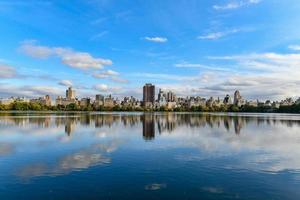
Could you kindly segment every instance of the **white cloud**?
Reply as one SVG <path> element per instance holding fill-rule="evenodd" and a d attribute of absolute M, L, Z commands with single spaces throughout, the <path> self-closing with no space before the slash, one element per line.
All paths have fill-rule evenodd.
<path fill-rule="evenodd" d="M 218 10 L 230 10 L 237 9 L 241 7 L 249 6 L 253 4 L 257 4 L 261 2 L 261 0 L 242 0 L 238 1 L 233 1 L 223 5 L 213 5 L 213 9 Z"/>
<path fill-rule="evenodd" d="M 99 73 L 94 73 L 93 76 L 94 78 L 101 79 L 108 79 L 114 82 L 123 83 L 128 83 L 128 80 L 124 79 L 118 76 L 121 75 L 117 72 L 112 70 L 105 70 L 107 71 L 103 71 Z"/>
<path fill-rule="evenodd" d="M 145 37 L 144 39 L 148 41 L 159 43 L 164 43 L 168 41 L 168 39 L 164 37 Z"/>
<path fill-rule="evenodd" d="M 139 78 L 145 81 L 145 79 L 148 80 L 153 80 L 155 81 L 160 80 L 164 80 L 181 81 L 191 81 L 198 80 L 199 78 L 199 76 L 186 76 L 174 74 L 156 73 L 134 73 L 130 75 L 136 78 L 136 79 Z"/>
<path fill-rule="evenodd" d="M 227 93 L 232 94 L 237 89 L 241 91 L 243 96 L 249 99 L 272 100 L 281 100 L 287 97 L 298 97 L 300 93 L 300 79 L 300 54 L 259 53 L 251 53 L 253 54 L 239 55 L 235 55 L 219 57 L 209 57 L 209 60 L 224 63 L 229 66 L 228 70 L 216 70 L 213 68 L 202 71 L 204 73 L 187 75 L 173 74 L 142 73 L 130 74 L 136 79 L 156 83 L 156 87 L 174 91 L 179 96 L 184 96 L 199 95 L 204 97 L 208 97 L 212 96 L 217 97 L 224 97 Z M 185 62 L 176 65 L 179 67 L 203 67 L 199 64 L 193 64 Z"/>
<path fill-rule="evenodd" d="M 197 68 L 206 69 L 214 71 L 234 71 L 230 69 L 217 67 L 205 65 L 197 63 L 193 63 L 183 62 L 182 63 L 178 63 L 174 64 L 174 67 L 179 68 Z"/>
<path fill-rule="evenodd" d="M 216 40 L 224 37 L 228 35 L 234 34 L 239 32 L 242 30 L 237 29 L 234 29 L 230 30 L 221 32 L 217 32 L 209 33 L 205 35 L 198 36 L 197 39 L 208 40 Z"/>
<path fill-rule="evenodd" d="M 108 59 L 96 58 L 90 55 L 89 53 L 85 52 L 77 52 L 69 48 L 59 47 L 53 47 L 41 46 L 36 44 L 36 41 L 26 41 L 21 44 L 21 45 L 19 49 L 24 53 L 27 55 L 35 58 L 44 59 L 54 56 L 60 58 L 62 63 L 68 66 L 81 69 L 101 69 L 106 65 L 111 65 L 112 61 Z"/>
<path fill-rule="evenodd" d="M 34 41 L 26 41 L 25 43 L 24 41 L 20 48 L 21 51 L 27 55 L 36 58 L 43 59 L 47 58 L 53 54 L 54 54 L 53 49 L 45 46 L 40 46 L 33 44 L 36 42 Z"/>
<path fill-rule="evenodd" d="M 191 63 L 183 62 L 184 63 L 180 63 L 174 64 L 175 67 L 180 68 L 206 68 L 207 66 L 200 64 L 195 63 Z"/>
<path fill-rule="evenodd" d="M 94 77 L 97 78 L 107 78 L 111 76 L 118 76 L 119 74 L 118 72 L 111 70 L 108 70 L 98 73 L 93 74 Z"/>
<path fill-rule="evenodd" d="M 1 64 L 0 62 L 0 78 L 15 78 L 17 75 L 17 73 L 14 67 L 4 64 Z"/>
<path fill-rule="evenodd" d="M 126 79 L 120 77 L 114 76 L 110 78 L 112 79 L 111 80 L 118 83 L 127 83 L 130 82 Z"/>
<path fill-rule="evenodd" d="M 47 94 L 54 97 L 60 95 L 64 93 L 64 91 L 58 88 L 51 86 L 33 86 L 31 85 L 17 86 L 10 84 L 6 83 L 8 84 L 1 84 L 0 87 L 0 91 L 1 97 L 21 96 L 28 97 L 28 98 L 37 97 L 43 96 Z"/>
<path fill-rule="evenodd" d="M 72 81 L 68 80 L 61 80 L 58 84 L 60 85 L 69 87 L 73 85 Z"/>
<path fill-rule="evenodd" d="M 298 77 L 300 76 L 300 54 L 289 54 L 267 53 L 263 53 L 259 54 L 237 55 L 232 56 L 216 57 L 210 57 L 210 59 L 217 60 L 224 60 L 227 62 L 231 62 L 231 66 L 238 68 L 240 72 L 233 74 L 214 74 L 218 77 L 214 83 L 202 87 L 203 90 L 212 92 L 231 91 L 238 89 L 243 90 L 248 97 L 256 98 L 271 99 L 271 100 L 275 99 L 279 100 L 288 97 L 294 97 L 299 96 L 300 91 L 299 86 L 300 82 Z"/>
<path fill-rule="evenodd" d="M 94 86 L 95 89 L 99 91 L 106 91 L 104 92 L 108 91 L 108 85 L 104 84 L 98 84 Z"/>
<path fill-rule="evenodd" d="M 292 50 L 299 51 L 300 49 L 300 45 L 291 45 L 287 47 Z"/>
<path fill-rule="evenodd" d="M 96 58 L 92 57 L 89 53 L 73 52 L 74 53 L 67 54 L 62 57 L 62 63 L 63 63 L 69 66 L 82 69 L 90 69 L 88 68 L 95 69 L 102 69 L 104 65 L 110 65 L 112 64 L 111 60 L 104 59 L 100 58 Z"/>
<path fill-rule="evenodd" d="M 215 5 L 212 7 L 216 10 L 222 10 L 235 9 L 240 7 L 240 3 L 236 2 L 232 3 L 230 3 L 223 5 Z"/>
<path fill-rule="evenodd" d="M 220 57 L 209 57 L 209 59 L 234 61 L 238 63 L 241 67 L 259 70 L 267 70 L 271 72 L 289 72 L 292 74 L 297 73 L 297 69 L 298 71 L 300 67 L 300 54 L 283 54 L 273 53 L 272 52 L 268 53 L 255 54 L 241 55 L 228 56 Z"/>
<path fill-rule="evenodd" d="M 98 91 L 100 92 L 109 93 L 119 92 L 122 88 L 120 87 L 109 87 L 108 85 L 104 84 L 98 84 L 93 87 L 93 88 Z"/>

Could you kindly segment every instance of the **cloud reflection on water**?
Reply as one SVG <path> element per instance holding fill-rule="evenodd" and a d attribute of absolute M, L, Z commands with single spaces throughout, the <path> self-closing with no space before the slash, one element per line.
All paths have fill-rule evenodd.
<path fill-rule="evenodd" d="M 41 161 L 41 162 L 31 164 L 27 164 L 17 169 L 15 174 L 19 177 L 26 179 L 29 178 L 41 176 L 55 176 L 67 174 L 73 171 L 80 171 L 94 166 L 101 165 L 109 164 L 111 162 L 111 158 L 109 157 L 108 153 L 112 152 L 112 149 L 115 149 L 115 143 L 109 144 L 96 144 L 89 147 L 85 149 L 82 149 L 77 152 L 75 152 L 57 159 L 57 161 L 53 163 L 49 163 Z"/>
<path fill-rule="evenodd" d="M 154 114 L 126 114 L 122 113 L 102 114 L 82 114 L 76 113 L 72 115 L 44 115 L 28 116 L 20 115 L 14 116 L 2 114 L 0 118 L 0 155 L 15 156 L 8 153 L 21 149 L 20 155 L 31 149 L 43 153 L 43 147 L 46 151 L 52 148 L 62 148 L 61 153 L 52 153 L 48 163 L 46 159 L 33 159 L 34 162 L 26 162 L 20 167 L 15 170 L 15 174 L 20 177 L 25 178 L 40 176 L 55 176 L 88 169 L 94 166 L 111 164 L 112 160 L 110 153 L 115 151 L 121 146 L 137 151 L 144 149 L 154 151 L 163 148 L 169 150 L 184 148 L 196 149 L 199 153 L 178 153 L 172 157 L 183 162 L 195 162 L 207 159 L 218 159 L 229 156 L 238 161 L 225 163 L 223 168 L 238 168 L 262 171 L 279 172 L 285 170 L 300 170 L 300 134 L 300 116 L 290 115 L 252 115 L 232 116 L 212 114 L 177 114 L 173 113 L 165 114 L 160 113 Z M 142 137 L 144 141 L 150 141 L 149 146 L 142 142 Z M 64 149 L 64 145 L 70 147 L 72 151 Z M 14 148 L 10 145 L 14 143 Z M 46 146 L 40 144 L 47 144 Z"/>

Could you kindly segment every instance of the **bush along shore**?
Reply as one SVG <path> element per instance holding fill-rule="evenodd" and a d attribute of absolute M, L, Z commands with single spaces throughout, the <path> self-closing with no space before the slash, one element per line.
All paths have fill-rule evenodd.
<path fill-rule="evenodd" d="M 49 106 L 43 105 L 39 103 L 18 102 L 14 102 L 8 105 L 0 104 L 0 111 L 160 111 L 165 112 L 163 111 L 170 112 L 235 112 L 270 113 L 300 113 L 300 104 L 295 104 L 288 106 L 280 106 L 279 108 L 275 108 L 270 106 L 257 106 L 257 107 L 245 105 L 240 107 L 233 105 L 223 105 L 219 107 L 215 106 L 210 107 L 202 106 L 183 107 L 179 107 L 172 109 L 168 109 L 167 107 L 163 107 L 151 109 L 148 108 L 138 107 L 122 106 L 118 105 L 111 107 L 103 107 L 101 106 L 96 108 L 91 105 L 85 106 L 84 107 L 73 103 L 69 104 L 66 106 L 61 105 L 55 106 Z"/>

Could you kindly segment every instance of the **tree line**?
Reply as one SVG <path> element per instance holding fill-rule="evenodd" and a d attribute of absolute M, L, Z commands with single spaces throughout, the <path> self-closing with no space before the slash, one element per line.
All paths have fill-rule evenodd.
<path fill-rule="evenodd" d="M 96 108 L 91 105 L 85 106 L 79 106 L 78 104 L 72 103 L 66 106 L 62 105 L 52 106 L 47 106 L 39 103 L 31 102 L 22 102 L 16 101 L 8 105 L 0 104 L 0 111 L 153 111 L 170 112 L 174 111 L 175 112 L 242 112 L 265 113 L 300 113 L 300 104 L 294 104 L 290 106 L 281 106 L 278 108 L 274 108 L 270 106 L 259 106 L 257 107 L 246 105 L 239 107 L 235 105 L 231 105 L 213 106 L 209 107 L 205 106 L 192 106 L 191 108 L 185 107 L 178 107 L 173 109 L 169 109 L 163 106 L 159 108 L 152 109 L 148 109 L 140 107 L 123 106 L 117 105 L 113 107 L 105 107 L 101 106 Z"/>

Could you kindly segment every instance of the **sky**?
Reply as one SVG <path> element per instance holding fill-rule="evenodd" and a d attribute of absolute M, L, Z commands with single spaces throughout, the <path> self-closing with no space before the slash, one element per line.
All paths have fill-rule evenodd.
<path fill-rule="evenodd" d="M 154 83 L 157 89 L 172 90 L 179 96 L 223 97 L 227 94 L 233 95 L 235 90 L 240 90 L 242 96 L 247 99 L 278 100 L 288 97 L 296 98 L 300 96 L 300 0 L 294 0 L 156 0 L 80 0 L 66 1 L 56 0 L 50 1 L 26 0 L 0 0 L 0 97 L 21 96 L 31 98 L 48 94 L 54 97 L 59 95 L 64 96 L 67 87 L 72 86 L 76 91 L 78 97 L 93 97 L 97 94 L 112 95 L 117 97 L 132 96 L 141 98 L 143 84 Z"/>

